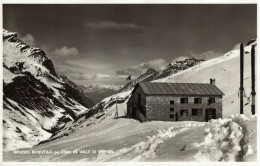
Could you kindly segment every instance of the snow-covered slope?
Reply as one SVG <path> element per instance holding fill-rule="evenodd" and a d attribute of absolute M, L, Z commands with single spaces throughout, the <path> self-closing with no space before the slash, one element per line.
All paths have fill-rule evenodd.
<path fill-rule="evenodd" d="M 72 121 L 67 123 L 64 128 L 62 128 L 55 136 L 44 142 L 48 142 L 68 135 L 78 131 L 86 127 L 94 126 L 97 124 L 102 123 L 107 120 L 113 120 L 115 117 L 116 110 L 118 110 L 118 117 L 125 118 L 126 116 L 127 109 L 126 105 L 129 98 L 131 94 L 131 90 L 129 90 L 111 96 L 104 99 L 100 102 L 94 106 L 87 112 L 80 115 L 76 121 Z"/>
<path fill-rule="evenodd" d="M 66 122 L 73 121 L 81 114 L 87 112 L 89 107 L 91 106 L 91 102 L 77 87 L 73 86 L 59 77 L 57 75 L 51 60 L 46 57 L 45 53 L 41 49 L 28 46 L 27 44 L 18 39 L 17 34 L 3 29 L 3 102 L 4 109 L 3 112 L 3 145 L 5 151 L 29 147 L 49 138 L 65 125 Z"/>
<path fill-rule="evenodd" d="M 230 118 L 224 119 L 213 120 L 209 122 L 196 122 L 192 121 L 174 122 L 155 121 L 143 123 L 130 119 L 119 118 L 119 119 L 108 118 L 89 126 L 88 123 L 81 126 L 82 130 L 77 130 L 66 137 L 33 147 L 31 150 L 40 152 L 46 150 L 52 152 L 56 151 L 62 153 L 54 154 L 37 154 L 21 155 L 10 152 L 4 153 L 4 161 L 71 161 L 124 161 L 167 161 L 176 162 L 180 161 L 184 162 L 191 161 L 256 161 L 257 148 L 256 144 L 257 140 L 256 129 L 257 120 L 256 116 L 251 116 L 247 117 L 242 115 L 235 115 Z M 95 119 L 92 119 L 92 123 L 95 123 Z"/>
<path fill-rule="evenodd" d="M 201 63 L 195 66 L 179 72 L 170 76 L 160 79 L 154 81 L 157 82 L 174 82 L 197 83 L 209 83 L 209 78 L 216 78 L 216 86 L 226 94 L 223 97 L 223 117 L 228 117 L 232 114 L 238 113 L 240 107 L 239 102 L 238 92 L 240 84 L 240 50 L 234 50 L 229 52 L 228 52 L 222 56 Z M 244 80 L 245 96 L 244 113 L 247 115 L 251 115 L 250 106 L 250 99 L 251 87 L 251 46 L 257 43 L 254 41 L 244 48 L 245 53 L 244 58 Z M 256 52 L 257 55 L 257 49 Z"/>

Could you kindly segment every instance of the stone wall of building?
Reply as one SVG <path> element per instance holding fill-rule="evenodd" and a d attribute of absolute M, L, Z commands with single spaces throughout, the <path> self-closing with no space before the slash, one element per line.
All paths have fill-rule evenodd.
<path fill-rule="evenodd" d="M 214 98 L 215 98 L 215 103 L 209 104 L 208 101 L 210 97 L 206 96 L 198 97 L 199 96 L 188 97 L 188 103 L 184 103 L 184 104 L 180 103 L 180 98 L 184 97 L 186 96 L 155 95 L 151 95 L 153 96 L 146 96 L 146 116 L 147 120 L 153 120 L 172 121 L 176 121 L 176 113 L 178 117 L 178 121 L 206 121 L 205 116 L 206 112 L 205 111 L 210 108 L 216 109 L 216 119 L 218 118 L 222 118 L 222 96 L 210 96 Z M 192 109 L 202 109 L 202 115 L 192 116 Z M 202 103 L 200 104 L 194 104 L 194 98 L 198 98 L 202 98 Z M 188 114 L 187 116 L 185 115 L 181 116 L 180 114 L 180 110 L 188 110 Z M 170 104 L 170 100 L 174 100 L 174 104 Z M 171 111 L 170 108 L 174 108 L 174 111 Z M 171 113 L 173 116 L 170 118 Z"/>

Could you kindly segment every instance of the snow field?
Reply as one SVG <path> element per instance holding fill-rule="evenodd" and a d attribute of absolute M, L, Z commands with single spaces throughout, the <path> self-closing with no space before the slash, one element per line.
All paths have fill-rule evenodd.
<path fill-rule="evenodd" d="M 201 123 L 187 122 L 187 124 L 184 124 L 177 126 L 170 127 L 167 129 L 158 130 L 156 134 L 152 136 L 148 136 L 147 135 L 146 140 L 139 142 L 134 145 L 130 147 L 120 149 L 116 151 L 111 155 L 112 154 L 102 154 L 98 155 L 96 161 L 108 161 L 112 159 L 116 159 L 128 154 L 128 153 L 132 153 L 131 158 L 127 158 L 129 162 L 130 161 L 141 161 L 144 159 L 154 158 L 156 155 L 155 153 L 159 145 L 165 141 L 172 138 L 181 133 L 183 133 L 198 127 L 206 125 L 206 123 Z"/>

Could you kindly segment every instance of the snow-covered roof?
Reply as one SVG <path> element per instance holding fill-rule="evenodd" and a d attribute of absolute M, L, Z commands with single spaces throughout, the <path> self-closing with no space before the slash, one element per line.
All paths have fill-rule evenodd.
<path fill-rule="evenodd" d="M 217 96 L 221 96 L 225 94 L 218 88 L 213 84 L 199 83 L 172 83 L 152 82 L 141 82 L 136 85 L 135 90 L 139 85 L 143 91 L 146 95 L 199 95 L 208 95 L 208 96 L 212 95 Z M 135 91 L 134 89 L 133 93 Z"/>

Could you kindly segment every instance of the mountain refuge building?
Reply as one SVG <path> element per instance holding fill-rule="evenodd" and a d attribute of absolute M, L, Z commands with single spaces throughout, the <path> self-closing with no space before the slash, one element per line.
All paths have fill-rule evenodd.
<path fill-rule="evenodd" d="M 127 103 L 127 114 L 131 117 L 140 120 L 141 122 L 154 120 L 167 121 L 208 121 L 212 119 L 222 118 L 222 98 L 224 94 L 220 89 L 216 87 L 215 83 L 215 79 L 210 79 L 210 83 L 172 83 L 150 82 L 141 82 L 136 85 L 132 92 L 132 95 L 129 99 Z"/>

